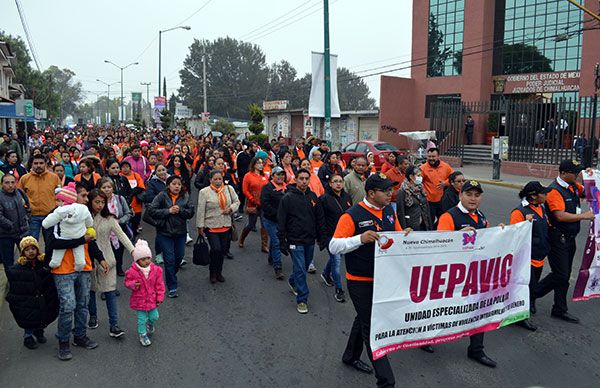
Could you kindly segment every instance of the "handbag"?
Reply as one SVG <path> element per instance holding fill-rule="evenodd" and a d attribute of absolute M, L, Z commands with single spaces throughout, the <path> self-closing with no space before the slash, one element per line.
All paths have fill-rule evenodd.
<path fill-rule="evenodd" d="M 151 217 L 148 211 L 148 209 L 144 209 L 143 212 L 142 216 L 142 220 L 148 224 L 154 227 L 158 227 L 160 223 L 161 220 Z"/>
<path fill-rule="evenodd" d="M 208 243 L 203 235 L 199 235 L 193 247 L 193 264 L 198 265 L 205 266 L 210 263 L 209 248 Z"/>
<path fill-rule="evenodd" d="M 252 207 L 246 206 L 245 211 L 248 214 L 257 214 L 258 212 L 258 211 L 257 207 Z"/>

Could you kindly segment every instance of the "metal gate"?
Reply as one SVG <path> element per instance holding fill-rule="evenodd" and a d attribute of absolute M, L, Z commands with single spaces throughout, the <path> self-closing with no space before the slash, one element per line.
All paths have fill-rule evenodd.
<path fill-rule="evenodd" d="M 485 115 L 486 139 L 496 136 L 508 136 L 509 142 L 508 160 L 512 161 L 545 164 L 557 164 L 563 159 L 577 159 L 582 161 L 591 154 L 594 164 L 598 151 L 598 129 L 593 137 L 592 130 L 594 116 L 592 96 L 578 98 L 563 98 L 553 101 L 540 99 L 534 100 L 498 100 L 478 102 L 436 102 L 431 104 L 430 129 L 436 131 L 440 153 L 460 157 L 464 156 L 465 141 L 464 124 L 467 116 Z"/>

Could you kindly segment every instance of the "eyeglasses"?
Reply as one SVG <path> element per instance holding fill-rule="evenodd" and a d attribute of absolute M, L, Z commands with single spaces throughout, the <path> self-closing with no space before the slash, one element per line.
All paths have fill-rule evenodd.
<path fill-rule="evenodd" d="M 463 183 L 467 180 L 454 180 L 454 183 Z"/>
<path fill-rule="evenodd" d="M 385 190 L 379 189 L 374 189 L 374 191 L 377 191 L 385 193 L 387 195 L 391 195 L 393 192 L 393 188 L 389 188 Z"/>

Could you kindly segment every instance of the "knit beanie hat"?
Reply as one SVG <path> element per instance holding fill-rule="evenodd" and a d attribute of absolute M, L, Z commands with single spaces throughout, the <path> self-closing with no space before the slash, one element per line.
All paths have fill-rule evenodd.
<path fill-rule="evenodd" d="M 135 262 L 136 262 L 141 259 L 145 258 L 152 257 L 152 253 L 151 250 L 148 245 L 147 241 L 140 239 L 139 238 L 135 245 L 132 255 Z"/>
<path fill-rule="evenodd" d="M 24 250 L 29 247 L 32 246 L 36 247 L 38 251 L 38 255 L 37 260 L 42 262 L 44 259 L 44 254 L 40 252 L 39 242 L 32 236 L 27 236 L 22 239 L 19 244 L 19 248 L 21 254 L 17 261 L 21 265 L 25 265 L 27 259 L 24 255 Z"/>
<path fill-rule="evenodd" d="M 74 182 L 70 182 L 67 186 L 62 187 L 58 193 L 56 195 L 56 199 L 58 200 L 62 200 L 65 205 L 69 205 L 75 203 L 77 200 L 77 194 L 75 184 Z"/>
<path fill-rule="evenodd" d="M 263 159 L 263 160 L 268 158 L 268 154 L 264 151 L 261 150 L 257 152 L 255 156 L 261 159 Z"/>

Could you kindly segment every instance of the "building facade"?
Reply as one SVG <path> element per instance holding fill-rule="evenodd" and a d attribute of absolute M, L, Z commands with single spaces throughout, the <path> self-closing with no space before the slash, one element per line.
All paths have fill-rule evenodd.
<path fill-rule="evenodd" d="M 552 103 L 564 99 L 573 99 L 594 94 L 594 64 L 600 61 L 600 23 L 567 1 L 561 0 L 414 0 L 413 5 L 411 78 L 382 76 L 381 81 L 379 138 L 401 147 L 407 146 L 397 132 L 432 129 L 430 107 L 435 103 L 509 101 L 541 101 Z M 485 144 L 488 119 L 485 115 L 474 115 L 475 123 L 474 143 Z M 599 14 L 600 5 L 597 0 L 581 0 L 587 8 Z"/>

